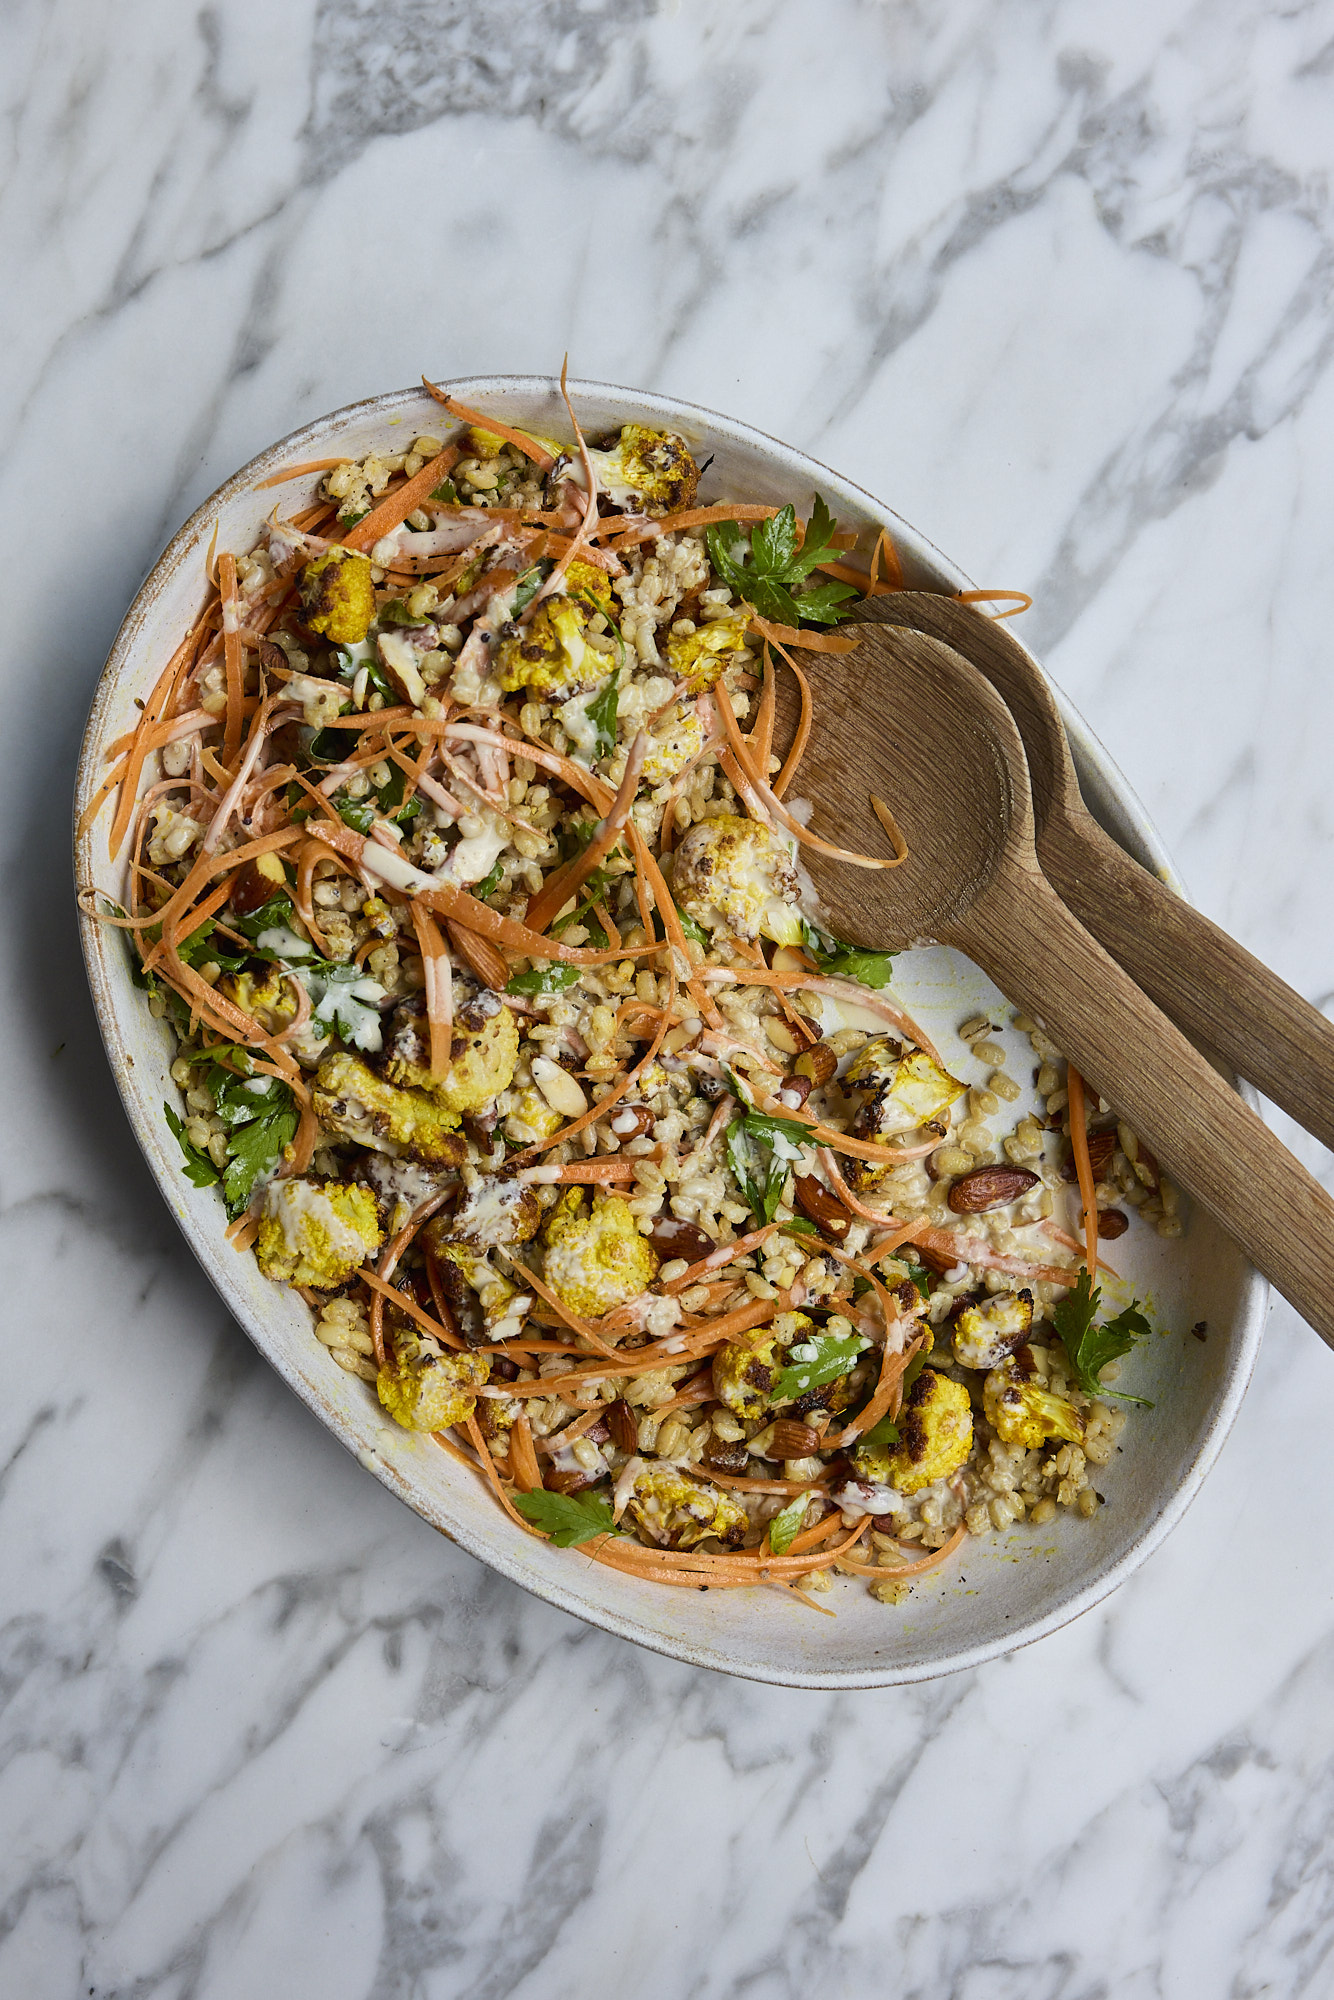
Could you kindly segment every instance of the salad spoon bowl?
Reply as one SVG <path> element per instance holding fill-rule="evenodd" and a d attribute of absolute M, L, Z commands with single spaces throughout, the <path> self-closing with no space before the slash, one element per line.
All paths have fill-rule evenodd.
<path fill-rule="evenodd" d="M 1037 854 L 1034 799 L 1019 726 L 989 679 L 948 645 L 908 627 L 879 622 L 864 625 L 851 653 L 811 655 L 817 683 L 816 728 L 801 771 L 803 789 L 815 802 L 812 826 L 846 829 L 867 823 L 873 796 L 891 800 L 908 846 L 902 865 L 873 872 L 811 859 L 810 869 L 836 933 L 856 944 L 885 951 L 939 942 L 965 951 L 1020 1006 L 1041 1021 L 1072 1062 L 1330 1345 L 1334 1346 L 1334 1201 L 1080 922 L 1046 878 Z"/>
<path fill-rule="evenodd" d="M 1004 627 L 957 599 L 939 593 L 907 591 L 867 600 L 860 613 L 865 619 L 905 626 L 941 639 L 981 671 L 1008 707 L 1020 733 L 1029 771 L 1037 854 L 1044 874 L 1082 924 L 1178 1026 L 1213 1050 L 1325 1145 L 1334 1149 L 1334 1024 L 1220 928 L 1128 855 L 1098 824 L 1083 800 L 1061 717 L 1049 684 L 1037 662 Z"/>

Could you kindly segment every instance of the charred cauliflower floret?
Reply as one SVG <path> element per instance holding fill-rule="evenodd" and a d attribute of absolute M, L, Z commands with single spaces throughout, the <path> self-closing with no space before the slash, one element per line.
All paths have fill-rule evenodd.
<path fill-rule="evenodd" d="M 858 1089 L 867 1093 L 858 1115 L 856 1129 L 863 1137 L 884 1138 L 911 1131 L 930 1121 L 942 1118 L 968 1087 L 919 1050 L 904 1055 L 891 1037 L 876 1037 L 860 1051 L 842 1080 L 845 1089 Z"/>
<path fill-rule="evenodd" d="M 398 1088 L 376 1075 L 367 1065 L 349 1054 L 335 1053 L 324 1058 L 317 1073 L 314 1094 L 315 1110 L 323 1125 L 360 1145 L 379 1151 L 408 1154 L 429 1165 L 460 1165 L 466 1156 L 467 1142 L 457 1131 L 459 1113 L 446 1110 L 424 1092 Z"/>
<path fill-rule="evenodd" d="M 569 596 L 556 595 L 541 602 L 528 625 L 502 640 L 496 654 L 494 672 L 502 689 L 510 693 L 526 687 L 533 698 L 559 703 L 593 689 L 607 678 L 615 662 L 587 642 L 584 609 Z"/>
<path fill-rule="evenodd" d="M 657 1274 L 659 1259 L 646 1238 L 641 1235 L 629 1204 L 620 1196 L 594 1192 L 591 1210 L 585 1210 L 582 1189 L 570 1188 L 552 1209 L 542 1238 L 545 1246 L 544 1275 L 547 1283 L 575 1314 L 588 1318 L 599 1317 L 646 1290 Z"/>
<path fill-rule="evenodd" d="M 712 1374 L 714 1392 L 729 1410 L 744 1420 L 759 1419 L 771 1406 L 773 1389 L 790 1345 L 815 1331 L 811 1320 L 801 1312 L 778 1315 L 770 1325 L 749 1330 L 726 1344 L 713 1359 Z"/>
<path fill-rule="evenodd" d="M 295 1015 L 296 1007 L 289 984 L 281 968 L 271 967 L 262 975 L 247 971 L 225 975 L 218 983 L 218 990 L 237 1007 L 252 1017 L 265 1032 L 272 1035 L 280 1031 Z"/>
<path fill-rule="evenodd" d="M 489 1251 L 452 1238 L 448 1233 L 451 1219 L 439 1216 L 428 1223 L 423 1234 L 436 1261 L 439 1282 L 461 1332 L 470 1343 L 508 1339 L 518 1334 L 534 1302 L 533 1293 L 494 1268 Z"/>
<path fill-rule="evenodd" d="M 710 1485 L 690 1478 L 670 1465 L 661 1462 L 645 1466 L 636 1476 L 626 1511 L 634 1522 L 657 1544 L 676 1549 L 689 1549 L 708 1537 L 716 1537 L 731 1546 L 739 1546 L 748 1528 L 748 1514 L 739 1499 Z"/>
<path fill-rule="evenodd" d="M 941 1120 L 967 1087 L 918 1050 L 904 1055 L 898 1044 L 887 1037 L 875 1037 L 861 1052 L 842 1080 L 846 1090 L 860 1090 L 864 1095 L 851 1127 L 854 1136 L 879 1143 L 912 1131 L 933 1120 Z M 847 1179 L 855 1191 L 870 1191 L 881 1185 L 893 1168 L 854 1158 L 848 1162 Z"/>
<path fill-rule="evenodd" d="M 325 551 L 304 566 L 299 580 L 304 621 L 308 627 L 338 645 L 355 645 L 364 640 L 377 611 L 370 558 L 339 548 Z"/>
<path fill-rule="evenodd" d="M 617 607 L 612 592 L 610 578 L 606 571 L 592 563 L 577 560 L 570 563 L 563 577 L 564 594 L 574 600 L 589 614 L 600 612 L 610 621 L 614 621 Z"/>
<path fill-rule="evenodd" d="M 512 1091 L 505 1126 L 506 1137 L 521 1146 L 532 1145 L 555 1134 L 567 1121 L 564 1115 L 550 1105 L 535 1085 L 529 1084 Z"/>
<path fill-rule="evenodd" d="M 255 1245 L 256 1260 L 267 1278 L 321 1290 L 337 1288 L 381 1246 L 382 1238 L 374 1195 L 364 1186 L 294 1177 L 275 1181 L 268 1188 Z"/>
<path fill-rule="evenodd" d="M 504 1175 L 480 1175 L 466 1187 L 449 1222 L 449 1234 L 453 1240 L 481 1249 L 524 1243 L 536 1235 L 542 1213 L 535 1189 L 526 1183 Z"/>
<path fill-rule="evenodd" d="M 1067 1399 L 1043 1387 L 1036 1378 L 1034 1360 L 1028 1346 L 1022 1346 L 987 1375 L 984 1385 L 984 1411 L 1003 1442 L 1036 1450 L 1049 1440 L 1058 1439 L 1082 1446 L 1085 1434 L 1084 1420 Z"/>
<path fill-rule="evenodd" d="M 487 1107 L 511 1082 L 518 1056 L 519 1034 L 513 1010 L 503 1006 L 479 1027 L 454 1040 L 449 1073 L 442 1079 L 432 1078 L 428 1063 L 422 1064 L 391 1054 L 383 1064 L 388 1081 L 407 1089 L 425 1092 L 436 1106 L 456 1123 L 460 1115 Z"/>
<path fill-rule="evenodd" d="M 618 508 L 659 517 L 691 507 L 700 480 L 697 466 L 683 438 L 633 423 L 623 425 L 617 445 L 611 450 L 589 450 L 599 487 Z"/>
<path fill-rule="evenodd" d="M 476 1390 L 489 1380 L 490 1357 L 470 1351 L 444 1352 L 436 1342 L 413 1331 L 399 1330 L 390 1336 L 390 1353 L 376 1380 L 380 1403 L 400 1426 L 413 1431 L 437 1432 L 465 1422 L 476 1407 Z"/>
<path fill-rule="evenodd" d="M 722 813 L 692 827 L 679 844 L 673 878 L 678 904 L 696 921 L 711 931 L 725 930 L 750 943 L 763 935 L 784 946 L 799 945 L 805 933 L 797 904 L 798 882 L 789 847 L 757 821 Z"/>
<path fill-rule="evenodd" d="M 733 613 L 702 626 L 693 633 L 670 636 L 667 645 L 667 669 L 675 679 L 685 679 L 687 691 L 695 695 L 713 686 L 730 659 L 747 646 L 746 632 L 749 613 Z"/>
<path fill-rule="evenodd" d="M 972 1445 L 973 1426 L 969 1395 L 965 1387 L 931 1368 L 924 1368 L 908 1389 L 898 1422 L 900 1439 L 889 1447 L 858 1446 L 851 1455 L 860 1475 L 891 1486 L 908 1496 L 952 1474 L 967 1461 Z"/>
<path fill-rule="evenodd" d="M 649 789 L 669 783 L 698 755 L 704 743 L 704 727 L 694 706 L 678 703 L 671 708 L 649 737 L 641 777 L 642 784 Z"/>
<path fill-rule="evenodd" d="M 1028 1338 L 1033 1316 L 1032 1294 L 1026 1290 L 999 1293 L 960 1310 L 954 1322 L 953 1349 L 955 1360 L 963 1367 L 988 1371 L 996 1369 Z"/>

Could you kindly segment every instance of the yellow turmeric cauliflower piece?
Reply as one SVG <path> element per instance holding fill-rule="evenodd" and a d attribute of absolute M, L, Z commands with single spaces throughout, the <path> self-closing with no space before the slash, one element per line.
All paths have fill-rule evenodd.
<path fill-rule="evenodd" d="M 781 1314 L 770 1325 L 752 1329 L 730 1341 L 713 1357 L 712 1376 L 715 1395 L 737 1416 L 743 1419 L 759 1419 L 770 1407 L 773 1387 L 790 1345 L 814 1331 L 812 1320 L 802 1313 Z"/>
<path fill-rule="evenodd" d="M 601 612 L 610 620 L 614 620 L 616 608 L 608 573 L 593 563 L 575 560 L 568 567 L 563 578 L 564 594 L 575 600 L 589 613 Z"/>
<path fill-rule="evenodd" d="M 890 1485 L 909 1496 L 955 1472 L 966 1462 L 972 1447 L 973 1425 L 969 1394 L 963 1386 L 928 1366 L 909 1387 L 898 1422 L 900 1439 L 889 1448 L 870 1446 L 854 1448 L 853 1463 L 862 1475 Z"/>
<path fill-rule="evenodd" d="M 1027 1340 L 1033 1317 L 1032 1292 L 1024 1290 L 994 1294 L 959 1311 L 954 1322 L 953 1349 L 955 1360 L 965 1368 L 992 1370 L 1000 1367 L 1014 1350 Z"/>
<path fill-rule="evenodd" d="M 667 669 L 675 679 L 685 679 L 688 694 L 694 695 L 713 687 L 730 658 L 747 646 L 746 630 L 749 614 L 742 612 L 729 614 L 698 628 L 694 633 L 670 636 L 667 646 Z"/>
<path fill-rule="evenodd" d="M 915 1130 L 932 1121 L 945 1122 L 945 1115 L 967 1088 L 920 1050 L 905 1054 L 891 1036 L 876 1036 L 860 1052 L 843 1079 L 844 1088 L 866 1093 L 853 1121 L 852 1132 L 858 1138 L 881 1142 Z M 847 1179 L 855 1191 L 869 1191 L 881 1185 L 894 1168 L 854 1158 L 848 1162 Z"/>
<path fill-rule="evenodd" d="M 699 481 L 699 471 L 684 439 L 675 433 L 657 431 L 634 422 L 623 425 L 618 442 L 611 450 L 591 449 L 589 455 L 599 485 L 616 506 L 658 517 L 691 507 Z"/>
<path fill-rule="evenodd" d="M 457 1131 L 459 1113 L 444 1108 L 424 1092 L 398 1088 L 376 1075 L 367 1065 L 349 1054 L 335 1053 L 324 1058 L 316 1075 L 314 1107 L 323 1126 L 377 1152 L 406 1153 L 428 1165 L 460 1165 L 467 1156 L 467 1142 Z"/>
<path fill-rule="evenodd" d="M 758 822 L 725 812 L 692 826 L 677 849 L 673 881 L 678 905 L 706 929 L 727 931 L 750 942 L 762 934 L 785 946 L 800 945 L 805 933 L 797 902 L 798 881 L 788 845 Z"/>
<path fill-rule="evenodd" d="M 1030 1351 L 1023 1346 L 985 1377 L 983 1397 L 985 1414 L 1004 1443 L 1035 1449 L 1056 1438 L 1082 1446 L 1086 1435 L 1083 1417 L 1067 1399 L 1043 1387 L 1036 1377 Z"/>
<path fill-rule="evenodd" d="M 377 1377 L 377 1392 L 382 1405 L 400 1426 L 413 1431 L 437 1432 L 465 1422 L 476 1407 L 476 1390 L 489 1380 L 490 1356 L 467 1350 L 444 1352 L 432 1339 L 405 1332 L 391 1336 L 391 1352 Z"/>
<path fill-rule="evenodd" d="M 382 1237 L 374 1195 L 364 1186 L 295 1177 L 273 1181 L 267 1191 L 255 1246 L 256 1258 L 263 1275 L 271 1279 L 322 1290 L 337 1288 L 380 1247 Z"/>
<path fill-rule="evenodd" d="M 583 1209 L 583 1190 L 576 1187 L 566 1191 L 551 1212 L 542 1238 L 545 1246 L 544 1275 L 547 1283 L 573 1312 L 584 1318 L 597 1318 L 647 1289 L 657 1274 L 660 1259 L 640 1231 L 628 1203 L 621 1196 L 595 1191 L 591 1211 Z"/>
<path fill-rule="evenodd" d="M 296 1005 L 291 996 L 291 989 L 280 967 L 270 967 L 265 974 L 259 975 L 248 970 L 224 976 L 218 983 L 218 990 L 244 1012 L 254 1018 L 259 1026 L 268 1034 L 278 1033 L 295 1015 Z"/>
<path fill-rule="evenodd" d="M 679 703 L 674 705 L 649 737 L 641 777 L 642 784 L 651 789 L 671 782 L 702 749 L 704 738 L 703 725 L 694 706 Z"/>
<path fill-rule="evenodd" d="M 859 1052 L 843 1078 L 844 1089 L 857 1088 L 870 1093 L 859 1114 L 863 1136 L 889 1137 L 912 1130 L 931 1120 L 940 1118 L 964 1093 L 967 1086 L 942 1068 L 922 1051 L 903 1052 L 891 1037 L 876 1036 Z"/>
<path fill-rule="evenodd" d="M 502 689 L 510 693 L 526 687 L 534 698 L 558 703 L 591 690 L 608 677 L 615 662 L 587 642 L 584 610 L 569 596 L 556 595 L 541 602 L 528 625 L 503 640 L 497 650 L 494 671 Z"/>
<path fill-rule="evenodd" d="M 519 1036 L 515 1016 L 511 1009 L 503 1006 L 479 1027 L 454 1040 L 449 1074 L 441 1081 L 433 1078 L 429 1069 L 391 1056 L 383 1066 L 390 1083 L 427 1093 L 435 1105 L 457 1123 L 460 1115 L 488 1106 L 511 1082 L 518 1056 Z"/>
<path fill-rule="evenodd" d="M 554 1134 L 567 1122 L 564 1116 L 549 1105 L 535 1085 L 527 1085 L 513 1092 L 505 1124 L 505 1136 L 522 1146 L 531 1145 Z"/>
<path fill-rule="evenodd" d="M 364 640 L 377 611 L 369 557 L 339 548 L 326 550 L 304 566 L 299 581 L 305 624 L 312 630 L 341 645 L 354 645 Z"/>
<path fill-rule="evenodd" d="M 707 1537 L 716 1537 L 731 1546 L 741 1545 L 749 1522 L 746 1509 L 738 1498 L 713 1486 L 690 1478 L 668 1463 L 647 1464 L 636 1476 L 626 1512 L 658 1545 L 687 1550 Z"/>

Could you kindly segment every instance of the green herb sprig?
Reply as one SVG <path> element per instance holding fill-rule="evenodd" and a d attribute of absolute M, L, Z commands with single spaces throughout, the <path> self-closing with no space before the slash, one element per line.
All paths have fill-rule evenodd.
<path fill-rule="evenodd" d="M 837 1335 L 820 1333 L 811 1335 L 788 1350 L 788 1362 L 778 1373 L 771 1392 L 774 1403 L 792 1401 L 847 1374 L 858 1358 L 871 1344 L 859 1334 Z"/>
<path fill-rule="evenodd" d="M 221 1183 L 228 1216 L 233 1220 L 246 1209 L 257 1179 L 276 1170 L 284 1150 L 294 1139 L 300 1118 L 288 1086 L 276 1077 L 245 1078 L 215 1062 L 204 1077 L 219 1117 L 227 1129 L 227 1160 L 221 1171 L 207 1153 L 191 1144 L 184 1121 L 165 1103 L 165 1117 L 183 1152 L 186 1177 L 197 1187 Z"/>
<path fill-rule="evenodd" d="M 1151 1332 L 1150 1322 L 1140 1310 L 1138 1300 L 1101 1325 L 1094 1323 L 1102 1292 L 1093 1288 L 1088 1272 L 1083 1271 L 1074 1288 L 1053 1311 L 1053 1322 L 1083 1391 L 1093 1397 L 1111 1396 L 1146 1407 L 1153 1407 L 1148 1400 L 1116 1390 L 1100 1382 L 1101 1370 L 1131 1352 L 1137 1342 Z"/>
<path fill-rule="evenodd" d="M 763 617 L 794 626 L 804 622 L 825 625 L 835 624 L 858 594 L 854 587 L 831 580 L 802 589 L 808 576 L 819 564 L 836 558 L 839 553 L 832 542 L 835 522 L 822 497 L 816 494 L 802 544 L 798 546 L 795 508 L 789 504 L 770 519 L 755 525 L 749 535 L 749 555 L 742 553 L 742 532 L 737 522 L 720 522 L 705 529 L 712 564 L 719 576 Z"/>
<path fill-rule="evenodd" d="M 892 977 L 893 954 L 853 946 L 815 929 L 808 921 L 803 919 L 804 947 L 822 972 L 855 980 L 877 990 L 887 987 Z"/>
<path fill-rule="evenodd" d="M 548 1535 L 555 1546 L 565 1548 L 576 1546 L 597 1536 L 616 1532 L 612 1509 L 605 1498 L 589 1495 L 568 1496 L 539 1489 L 515 1496 L 515 1505 L 525 1518 Z"/>

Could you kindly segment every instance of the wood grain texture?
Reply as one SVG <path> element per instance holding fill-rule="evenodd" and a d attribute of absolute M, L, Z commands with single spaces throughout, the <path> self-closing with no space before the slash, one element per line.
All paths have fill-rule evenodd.
<path fill-rule="evenodd" d="M 907 626 L 945 641 L 984 673 L 1014 715 L 1022 739 L 1031 779 L 1038 858 L 1049 881 L 1096 939 L 1188 1034 L 1205 1043 L 1328 1147 L 1334 1148 L 1334 1024 L 1229 935 L 1128 856 L 1095 821 L 1083 803 L 1058 708 L 1039 666 L 1011 634 L 967 605 L 932 593 L 906 592 L 866 603 L 866 619 Z"/>
<path fill-rule="evenodd" d="M 816 800 L 815 829 L 837 826 L 843 839 L 864 827 L 872 791 L 890 801 L 909 843 L 909 859 L 894 872 L 870 874 L 814 858 L 810 867 L 836 930 L 860 943 L 892 948 L 934 939 L 967 951 L 1016 1003 L 1039 1018 L 1093 1086 L 1123 1113 L 1177 1181 L 1216 1218 L 1326 1341 L 1334 1347 L 1334 1202 L 1127 973 L 1084 928 L 1044 876 L 1035 849 L 1033 812 L 1022 745 L 1011 712 L 982 673 L 941 642 L 907 628 L 876 623 L 848 656 L 810 656 L 819 716 L 832 706 L 845 717 L 836 734 L 817 725 L 802 773 L 802 790 Z"/>

